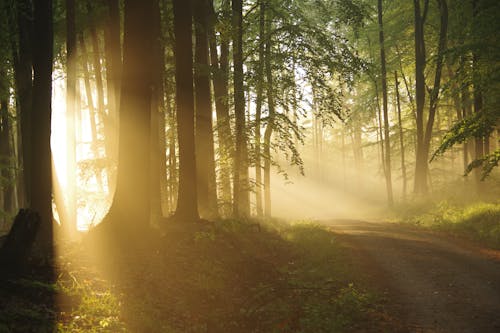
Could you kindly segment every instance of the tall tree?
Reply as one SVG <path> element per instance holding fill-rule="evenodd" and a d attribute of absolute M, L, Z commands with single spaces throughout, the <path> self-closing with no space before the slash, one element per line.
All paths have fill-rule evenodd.
<path fill-rule="evenodd" d="M 439 97 L 441 77 L 444 55 L 446 49 L 447 39 L 448 13 L 448 9 L 446 0 L 437 0 L 440 16 L 440 25 L 434 79 L 434 84 L 430 90 L 429 95 L 429 107 L 428 116 L 425 128 L 424 127 L 424 113 L 425 93 L 426 85 L 424 73 L 426 65 L 426 56 L 424 27 L 429 7 L 429 0 L 425 0 L 423 12 L 421 14 L 420 4 L 420 0 L 414 0 L 415 22 L 415 60 L 416 90 L 416 111 L 417 143 L 415 174 L 414 192 L 418 194 L 426 194 L 428 191 L 428 161 L 434 123 Z"/>
<path fill-rule="evenodd" d="M 219 148 L 219 157 L 221 190 L 220 197 L 222 204 L 220 211 L 225 216 L 229 216 L 231 212 L 231 204 L 232 200 L 231 189 L 231 165 L 234 155 L 233 138 L 230 123 L 228 90 L 229 82 L 229 33 L 222 28 L 220 32 L 220 56 L 219 58 L 216 32 L 215 27 L 217 20 L 213 6 L 213 0 L 209 1 L 209 37 L 210 55 L 212 70 L 212 75 L 217 123 L 217 132 Z M 223 8 L 224 16 L 228 16 L 227 13 L 227 1 Z"/>
<path fill-rule="evenodd" d="M 391 155 L 390 132 L 388 113 L 387 81 L 386 62 L 384 40 L 383 17 L 382 4 L 382 0 L 378 0 L 378 16 L 379 38 L 381 69 L 381 80 L 382 86 L 383 108 L 384 129 L 385 151 L 384 162 L 385 168 L 384 168 L 386 180 L 387 197 L 389 206 L 393 206 L 393 191 L 392 186 L 391 163 Z"/>
<path fill-rule="evenodd" d="M 232 34 L 233 44 L 234 98 L 235 126 L 235 153 L 233 183 L 233 215 L 237 217 L 249 215 L 249 199 L 248 176 L 248 163 L 246 125 L 245 110 L 244 82 L 243 67 L 243 29 L 242 0 L 232 0 Z"/>
<path fill-rule="evenodd" d="M 264 58 L 266 79 L 266 89 L 268 104 L 269 114 L 264 136 L 264 150 L 263 154 L 264 158 L 264 214 L 267 218 L 271 216 L 271 179 L 270 175 L 271 163 L 271 139 L 274 128 L 275 116 L 276 112 L 275 109 L 276 105 L 275 100 L 273 82 L 273 77 L 271 60 L 271 53 L 272 43 L 271 39 L 272 19 L 269 15 L 267 17 L 265 29 L 267 37 L 265 41 L 265 54 Z"/>
<path fill-rule="evenodd" d="M 208 36 L 208 0 L 199 0 L 195 2 L 194 11 L 195 33 L 195 60 L 194 73 L 195 95 L 195 115 L 196 124 L 195 133 L 196 143 L 195 141 L 197 172 L 198 200 L 199 213 L 203 217 L 212 218 L 218 216 L 217 207 L 216 178 L 215 171 L 214 148 L 212 116 L 212 105 L 210 88 Z"/>
<path fill-rule="evenodd" d="M 33 101 L 31 113 L 32 121 L 30 149 L 30 162 L 35 164 L 37 168 L 31 168 L 29 199 L 29 206 L 39 214 L 41 223 L 36 243 L 41 255 L 52 256 L 53 252 L 52 245 L 53 231 L 52 208 L 52 171 L 50 142 L 51 124 L 52 69 L 53 53 L 52 0 L 34 0 L 34 28 L 33 51 Z"/>
<path fill-rule="evenodd" d="M 132 0 L 126 0 L 124 4 L 124 38 L 123 69 L 121 84 L 121 91 L 119 133 L 118 162 L 116 193 L 108 215 L 111 222 L 133 235 L 146 228 L 150 220 L 150 150 L 144 147 L 150 147 L 151 123 L 150 115 L 151 105 L 152 77 L 153 31 L 151 16 L 153 17 L 153 0 L 138 1 Z"/>
<path fill-rule="evenodd" d="M 66 229 L 72 235 L 76 230 L 77 225 L 76 186 L 76 140 L 75 133 L 76 95 L 77 73 L 76 33 L 76 15 L 75 0 L 66 0 L 66 70 L 67 74 L 66 85 L 66 135 L 67 139 L 66 166 L 67 180 L 66 193 L 66 210 L 67 214 Z"/>
<path fill-rule="evenodd" d="M 197 203 L 197 181 L 195 151 L 194 106 L 193 75 L 192 30 L 192 19 L 190 2 L 182 0 L 173 0 L 174 23 L 175 45 L 175 61 L 176 97 L 179 155 L 179 184 L 177 206 L 174 216 L 176 219 L 194 221 L 199 219 Z"/>

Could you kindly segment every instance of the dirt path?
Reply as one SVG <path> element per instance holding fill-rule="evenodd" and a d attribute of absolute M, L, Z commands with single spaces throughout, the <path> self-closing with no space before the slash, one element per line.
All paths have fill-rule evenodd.
<path fill-rule="evenodd" d="M 485 251 L 457 241 L 409 226 L 394 224 L 341 220 L 324 222 L 338 235 L 340 240 L 352 250 L 354 257 L 353 262 L 366 276 L 367 281 L 387 296 L 388 311 L 403 321 L 403 332 L 500 332 L 500 251 Z"/>

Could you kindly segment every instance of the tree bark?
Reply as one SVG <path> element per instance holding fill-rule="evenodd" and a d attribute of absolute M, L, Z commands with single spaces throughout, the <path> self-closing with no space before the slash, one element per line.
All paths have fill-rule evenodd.
<path fill-rule="evenodd" d="M 271 181 L 270 177 L 271 161 L 271 138 L 274 127 L 275 111 L 275 104 L 273 86 L 273 80 L 271 64 L 271 43 L 270 34 L 272 27 L 271 19 L 268 16 L 266 24 L 266 32 L 267 38 L 265 42 L 265 58 L 264 58 L 266 77 L 266 85 L 268 104 L 269 111 L 268 120 L 264 135 L 264 150 L 263 154 L 264 160 L 264 214 L 267 218 L 271 216 Z"/>
<path fill-rule="evenodd" d="M 379 36 L 381 67 L 381 78 L 382 86 L 383 106 L 384 129 L 385 147 L 385 167 L 386 187 L 388 204 L 391 208 L 394 203 L 393 196 L 391 166 L 391 156 L 390 135 L 390 131 L 388 115 L 387 81 L 386 65 L 384 41 L 383 21 L 382 12 L 382 0 L 378 0 L 378 14 Z"/>
<path fill-rule="evenodd" d="M 66 85 L 66 135 L 67 139 L 66 166 L 67 179 L 66 194 L 66 203 L 67 221 L 65 221 L 65 228 L 69 235 L 73 236 L 77 229 L 76 178 L 76 149 L 75 126 L 76 102 L 77 66 L 76 33 L 76 17 L 75 0 L 66 0 L 66 52 L 67 56 L 66 63 L 67 78 Z"/>
<path fill-rule="evenodd" d="M 194 221 L 199 220 L 197 187 L 195 148 L 194 117 L 193 65 L 192 42 L 192 24 L 190 2 L 182 0 L 173 0 L 175 45 L 175 59 L 176 99 L 179 154 L 179 185 L 177 205 L 176 211 L 174 217 L 180 220 Z"/>
<path fill-rule="evenodd" d="M 243 33 L 242 20 L 242 0 L 232 0 L 232 26 L 233 48 L 234 92 L 235 128 L 235 153 L 234 170 L 233 215 L 236 217 L 244 217 L 249 215 L 249 203 L 248 172 L 247 139 L 246 134 L 245 101 L 243 79 L 243 58 L 242 37 Z"/>
<path fill-rule="evenodd" d="M 213 7 L 213 0 L 210 0 L 209 36 L 210 55 L 212 70 L 212 78 L 213 84 L 217 123 L 217 131 L 219 147 L 219 154 L 221 193 L 222 204 L 220 210 L 223 216 L 229 216 L 231 211 L 231 167 L 234 156 L 233 141 L 230 124 L 229 107 L 228 84 L 229 66 L 228 62 L 229 46 L 227 32 L 221 32 L 220 45 L 221 52 L 219 60 L 217 46 L 217 42 L 215 30 L 215 13 Z"/>
<path fill-rule="evenodd" d="M 401 164 L 402 180 L 403 184 L 402 193 L 403 200 L 407 199 L 406 198 L 407 188 L 407 182 L 406 167 L 405 160 L 404 141 L 404 137 L 402 121 L 401 110 L 400 98 L 399 89 L 399 83 L 398 78 L 397 71 L 394 71 L 396 98 L 397 107 L 398 121 L 400 148 L 401 160 Z"/>
<path fill-rule="evenodd" d="M 196 2 L 194 10 L 195 34 L 195 60 L 194 73 L 195 95 L 195 115 L 196 119 L 195 138 L 196 158 L 197 166 L 198 206 L 201 218 L 214 218 L 218 216 L 217 203 L 216 183 L 212 115 L 212 105 L 210 88 L 208 36 L 208 4 L 207 0 L 200 0 Z"/>
<path fill-rule="evenodd" d="M 259 25 L 259 42 L 258 53 L 257 74 L 256 103 L 255 126 L 255 157 L 256 179 L 256 208 L 257 216 L 263 216 L 262 190 L 262 173 L 261 150 L 261 120 L 263 96 L 264 74 L 263 75 L 265 57 L 264 53 L 265 37 L 265 16 L 266 4 L 264 0 L 260 0 Z"/>
<path fill-rule="evenodd" d="M 52 5 L 52 0 L 35 0 L 34 5 L 33 73 L 34 71 L 33 90 L 32 123 L 37 125 L 32 127 L 31 138 L 31 157 L 29 161 L 36 164 L 36 168 L 31 167 L 30 186 L 30 207 L 40 215 L 40 228 L 35 241 L 38 255 L 51 258 L 53 254 L 53 230 L 52 207 L 52 173 L 50 141 L 51 123 L 52 70 L 53 48 Z"/>
<path fill-rule="evenodd" d="M 144 147 L 150 147 L 151 127 L 151 93 L 153 64 L 153 46 L 155 42 L 153 38 L 153 26 L 151 18 L 153 17 L 153 0 L 145 0 L 140 2 L 132 0 L 126 0 L 124 4 L 125 13 L 124 28 L 124 52 L 121 91 L 119 132 L 118 163 L 116 192 L 108 216 L 111 222 L 131 236 L 139 236 L 148 226 L 150 219 L 151 200 L 150 191 L 150 150 Z"/>

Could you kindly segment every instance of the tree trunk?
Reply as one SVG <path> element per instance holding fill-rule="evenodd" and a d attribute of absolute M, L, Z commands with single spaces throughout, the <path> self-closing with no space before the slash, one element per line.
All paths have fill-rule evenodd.
<path fill-rule="evenodd" d="M 397 107 L 398 123 L 400 144 L 401 164 L 402 180 L 403 184 L 402 193 L 403 200 L 407 199 L 406 198 L 407 188 L 407 183 L 406 166 L 405 162 L 404 139 L 403 127 L 402 123 L 401 108 L 399 90 L 399 83 L 398 78 L 397 71 L 394 71 L 395 85 L 396 97 Z"/>
<path fill-rule="evenodd" d="M 382 85 L 383 107 L 384 128 L 385 148 L 385 172 L 387 196 L 389 206 L 392 207 L 394 203 L 393 196 L 391 166 L 391 157 L 390 132 L 388 114 L 387 82 L 386 65 L 384 41 L 384 37 L 382 13 L 382 0 L 378 0 L 378 15 L 379 35 L 381 66 L 381 79 Z"/>
<path fill-rule="evenodd" d="M 415 88 L 416 112 L 416 120 L 417 142 L 416 156 L 415 173 L 414 192 L 417 194 L 423 194 L 427 193 L 427 173 L 428 165 L 424 150 L 424 118 L 425 88 L 425 78 L 424 73 L 426 61 L 424 34 L 424 29 L 425 17 L 427 12 L 429 0 L 425 0 L 424 14 L 422 17 L 420 6 L 420 0 L 414 0 L 414 18 L 415 40 L 415 76 L 416 84 Z"/>
<path fill-rule="evenodd" d="M 266 32 L 267 38 L 265 42 L 265 58 L 264 58 L 266 77 L 266 83 L 269 113 L 268 120 L 264 135 L 264 150 L 263 154 L 264 160 L 264 214 L 267 218 L 271 216 L 271 181 L 270 177 L 271 163 L 271 138 L 274 127 L 275 109 L 275 104 L 273 86 L 273 81 L 271 63 L 271 45 L 270 34 L 272 27 L 271 19 L 268 17 L 266 24 Z"/>
<path fill-rule="evenodd" d="M 111 161 L 110 164 L 115 164 L 117 160 L 118 132 L 118 115 L 120 96 L 120 79 L 122 67 L 120 33 L 120 23 L 119 0 L 106 0 L 107 13 L 106 22 L 104 29 L 104 49 L 106 65 L 107 108 L 107 113 L 105 117 L 104 127 L 106 143 L 108 142 L 106 151 L 107 157 Z M 116 175 L 115 168 L 108 168 L 108 185 L 109 193 L 113 196 L 116 186 Z"/>
<path fill-rule="evenodd" d="M 209 65 L 208 60 L 209 55 L 208 44 L 208 24 L 207 20 L 208 12 L 208 4 L 207 0 L 200 0 L 196 2 L 194 10 L 195 32 L 196 45 L 195 46 L 195 69 L 194 73 L 195 95 L 196 128 L 195 139 L 197 169 L 198 201 L 198 206 L 201 217 L 208 218 L 214 218 L 218 216 L 214 151 L 213 129 L 212 122 L 212 105 L 210 87 Z"/>
<path fill-rule="evenodd" d="M 66 166 L 67 179 L 66 194 L 66 207 L 67 221 L 65 221 L 65 228 L 71 237 L 77 231 L 77 211 L 76 188 L 76 149 L 75 126 L 76 102 L 77 66 L 76 33 L 76 25 L 75 0 L 66 0 L 66 51 L 67 55 L 66 64 L 67 77 L 66 88 L 66 135 L 67 139 Z"/>
<path fill-rule="evenodd" d="M 233 48 L 234 92 L 235 127 L 236 131 L 235 138 L 234 184 L 233 213 L 234 217 L 249 216 L 249 204 L 248 171 L 247 144 L 246 132 L 245 109 L 245 101 L 243 79 L 243 60 L 242 37 L 243 33 L 242 20 L 242 0 L 232 0 L 232 26 Z"/>
<path fill-rule="evenodd" d="M 2 196 L 3 202 L 2 209 L 5 214 L 6 212 L 4 223 L 6 225 L 13 210 L 14 179 L 12 170 L 14 170 L 13 161 L 14 160 L 13 151 L 10 138 L 11 137 L 11 133 L 10 129 L 11 125 L 8 106 L 9 86 L 5 69 L 2 67 L 0 70 L 0 169 L 1 167 L 0 175 L 2 179 L 1 185 L 2 189 Z"/>
<path fill-rule="evenodd" d="M 151 93 L 153 64 L 153 44 L 156 42 L 153 37 L 153 26 L 151 18 L 153 17 L 153 0 L 145 0 L 140 2 L 132 0 L 126 0 L 125 4 L 123 73 L 121 89 L 118 157 L 117 182 L 114 199 L 108 214 L 110 221 L 117 227 L 128 233 L 128 236 L 137 236 L 147 227 L 150 220 L 150 149 L 144 149 L 150 146 L 151 128 Z"/>
<path fill-rule="evenodd" d="M 217 43 L 215 29 L 215 14 L 213 8 L 213 0 L 210 3 L 209 39 L 210 47 L 210 56 L 213 75 L 212 75 L 217 122 L 217 129 L 219 148 L 220 177 L 221 187 L 221 197 L 222 201 L 221 212 L 223 216 L 230 216 L 231 207 L 231 166 L 234 155 L 233 142 L 230 124 L 228 97 L 228 84 L 229 66 L 228 62 L 229 46 L 227 32 L 221 32 L 221 43 L 220 47 L 221 51 L 220 60 L 217 52 Z"/>
<path fill-rule="evenodd" d="M 173 0 L 175 45 L 175 63 L 176 99 L 179 153 L 179 185 L 177 205 L 175 216 L 176 219 L 194 221 L 199 219 L 197 203 L 197 187 L 195 149 L 194 116 L 193 67 L 192 40 L 192 29 L 191 10 L 189 1 L 179 0 Z"/>
<path fill-rule="evenodd" d="M 156 221 L 163 216 L 162 202 L 167 183 L 166 176 L 166 149 L 165 126 L 165 111 L 164 70 L 165 66 L 164 59 L 164 47 L 161 38 L 161 16 L 158 0 L 152 0 L 153 11 L 152 24 L 153 24 L 152 39 L 154 41 L 152 57 L 153 61 L 152 65 L 154 69 L 152 73 L 151 124 L 151 175 L 150 179 L 151 199 L 151 212 L 153 221 Z"/>
<path fill-rule="evenodd" d="M 88 108 L 90 125 L 91 137 L 91 150 L 94 156 L 94 159 L 99 159 L 100 157 L 97 130 L 96 115 L 96 111 L 93 100 L 92 89 L 90 81 L 89 65 L 87 57 L 88 53 L 87 52 L 84 36 L 82 31 L 78 36 L 82 59 L 81 62 L 82 62 L 84 77 L 84 82 L 86 97 Z M 102 175 L 99 169 L 95 167 L 95 175 L 97 184 L 100 191 L 104 191 L 104 187 L 102 181 Z"/>
<path fill-rule="evenodd" d="M 259 27 L 259 41 L 257 71 L 256 105 L 255 124 L 255 157 L 256 179 L 256 208 L 257 216 L 263 216 L 262 190 L 262 174 L 261 151 L 261 119 L 263 96 L 264 75 L 263 70 L 265 58 L 264 52 L 265 38 L 265 0 L 260 0 Z"/>
<path fill-rule="evenodd" d="M 17 22 L 10 21 L 10 31 L 18 31 L 18 47 L 16 48 L 16 41 L 12 40 L 12 46 L 14 69 L 14 76 L 16 91 L 17 116 L 20 120 L 20 124 L 18 132 L 20 133 L 20 156 L 19 161 L 21 172 L 19 177 L 18 194 L 19 206 L 26 207 L 30 206 L 31 172 L 32 163 L 31 158 L 32 109 L 33 91 L 32 73 L 33 59 L 33 8 L 32 1 L 28 0 L 20 0 L 15 2 Z"/>
<path fill-rule="evenodd" d="M 34 74 L 33 89 L 32 123 L 37 125 L 32 127 L 31 138 L 31 157 L 29 161 L 36 164 L 36 168 L 31 167 L 30 205 L 33 210 L 39 214 L 41 223 L 36 241 L 37 255 L 51 258 L 53 254 L 52 184 L 50 137 L 51 127 L 52 68 L 53 52 L 52 0 L 34 0 L 34 32 L 33 55 L 33 70 Z"/>

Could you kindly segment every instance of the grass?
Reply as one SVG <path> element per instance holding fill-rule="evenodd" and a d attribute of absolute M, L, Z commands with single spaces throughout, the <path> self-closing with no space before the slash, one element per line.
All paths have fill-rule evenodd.
<path fill-rule="evenodd" d="M 453 204 L 447 201 L 442 201 L 436 204 L 426 203 L 418 203 L 399 207 L 396 212 L 399 221 L 409 222 L 413 224 L 467 238 L 493 248 L 500 249 L 500 203 L 491 203 L 479 202 L 462 205 Z"/>
<path fill-rule="evenodd" d="M 162 230 L 162 236 L 151 239 L 142 247 L 114 245 L 108 241 L 109 247 L 96 249 L 95 244 L 77 244 L 64 252 L 57 267 L 58 277 L 54 284 L 32 278 L 11 282 L 22 286 L 16 292 L 0 286 L 3 296 L 0 301 L 0 332 L 101 332 L 346 332 L 372 329 L 377 326 L 373 316 L 377 311 L 377 299 L 358 283 L 345 257 L 345 253 L 333 234 L 321 226 L 306 222 L 290 225 L 269 221 L 260 225 L 233 220 L 226 220 L 208 224 L 168 224 Z M 56 298 L 54 307 L 44 307 L 45 298 Z M 99 254 L 90 256 L 89 246 Z M 43 294 L 40 298 L 30 296 L 38 293 Z"/>

